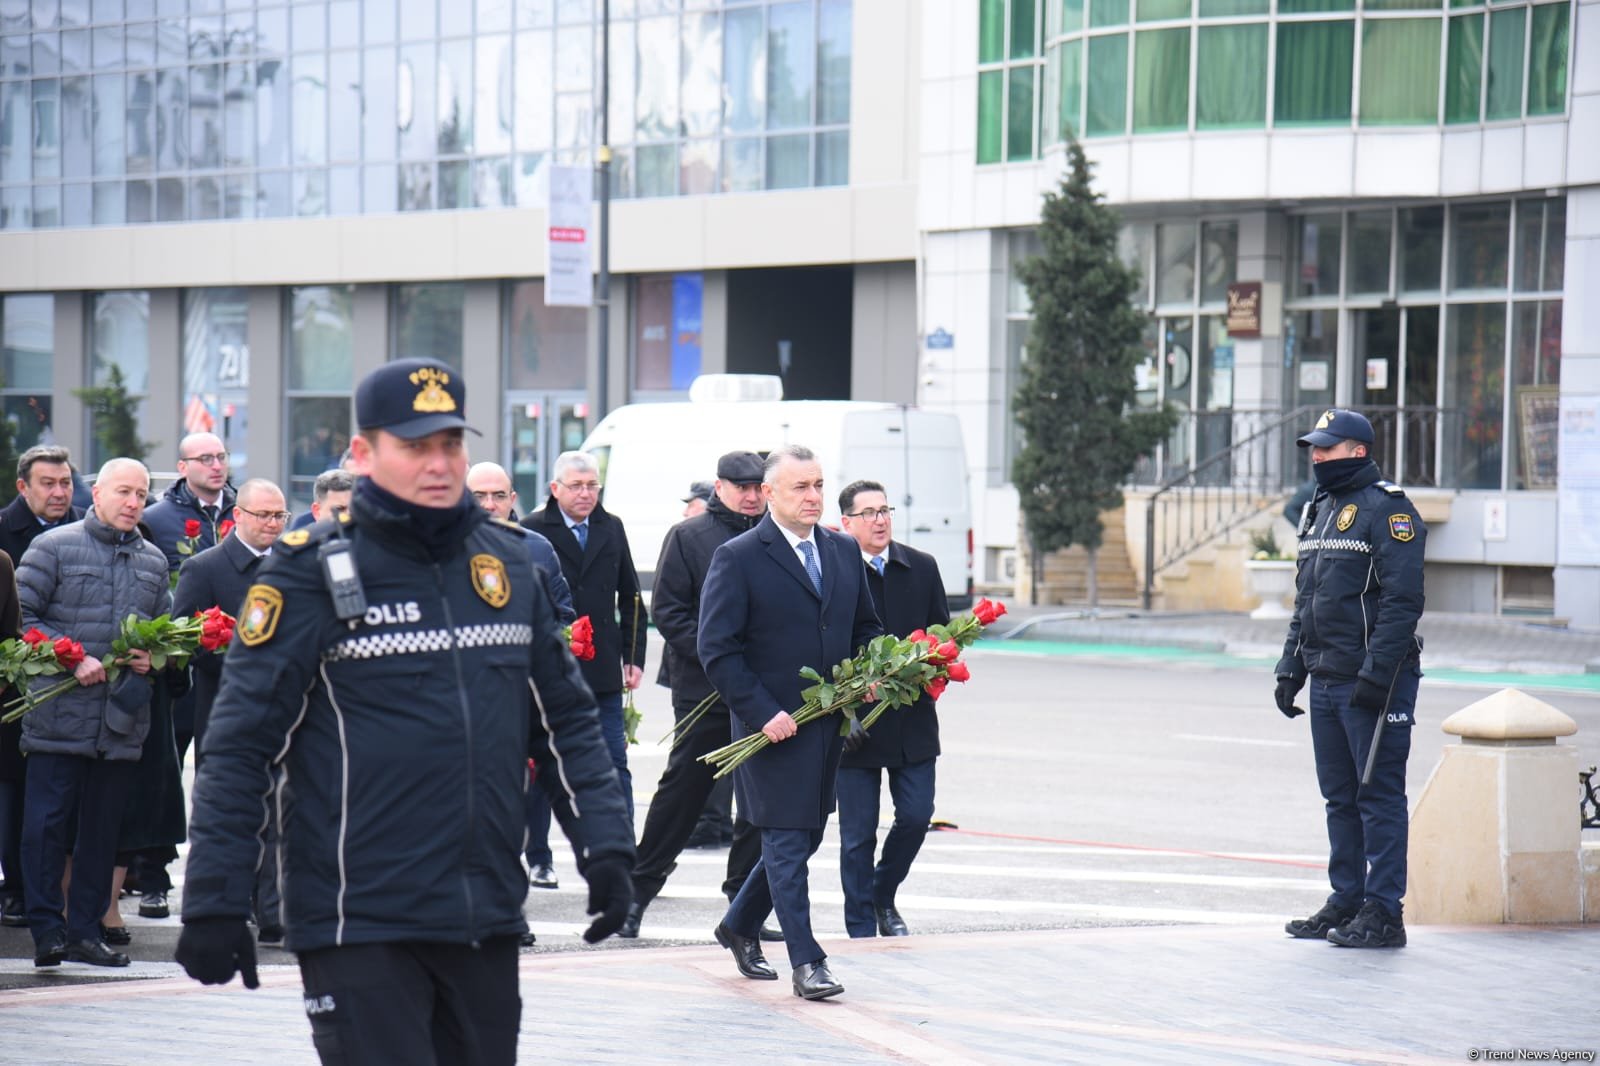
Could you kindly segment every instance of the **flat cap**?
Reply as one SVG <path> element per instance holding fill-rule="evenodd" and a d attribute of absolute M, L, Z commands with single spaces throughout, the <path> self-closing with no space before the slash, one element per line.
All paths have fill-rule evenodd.
<path fill-rule="evenodd" d="M 717 479 L 735 484 L 745 484 L 760 483 L 764 480 L 764 464 L 759 456 L 749 451 L 734 451 L 724 455 L 718 460 Z"/>
<path fill-rule="evenodd" d="M 709 501 L 714 491 L 713 483 L 705 480 L 696 480 L 691 483 L 689 493 L 683 499 L 684 504 L 696 499 Z"/>

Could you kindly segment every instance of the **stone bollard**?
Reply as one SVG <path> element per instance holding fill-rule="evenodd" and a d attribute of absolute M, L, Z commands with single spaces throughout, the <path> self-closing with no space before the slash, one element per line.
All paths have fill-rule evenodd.
<path fill-rule="evenodd" d="M 1405 920 L 1419 924 L 1578 923 L 1585 917 L 1576 749 L 1556 744 L 1556 738 L 1577 732 L 1576 723 L 1561 711 L 1516 689 L 1504 689 L 1449 716 L 1442 725 L 1443 731 L 1462 737 L 1460 744 L 1446 746 L 1411 815 Z"/>

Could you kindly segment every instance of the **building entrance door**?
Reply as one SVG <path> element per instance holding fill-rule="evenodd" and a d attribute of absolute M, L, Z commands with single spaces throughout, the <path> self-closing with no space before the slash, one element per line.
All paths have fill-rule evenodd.
<path fill-rule="evenodd" d="M 562 452 L 579 449 L 588 431 L 588 407 L 582 392 L 540 392 L 514 391 L 507 394 L 503 440 L 507 441 L 507 455 L 503 458 L 518 497 L 518 514 L 524 516 L 542 505 L 547 495 L 554 461 Z"/>
<path fill-rule="evenodd" d="M 1437 485 L 1439 414 L 1437 406 L 1438 384 L 1439 307 L 1390 307 L 1350 310 L 1349 405 L 1367 413 L 1374 426 L 1376 457 L 1402 484 Z"/>

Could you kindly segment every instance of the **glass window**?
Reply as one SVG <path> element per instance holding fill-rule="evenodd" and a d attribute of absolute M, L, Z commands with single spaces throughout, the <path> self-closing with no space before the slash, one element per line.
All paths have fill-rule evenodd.
<path fill-rule="evenodd" d="M 248 410 L 249 358 L 247 322 L 249 297 L 245 288 L 186 289 L 183 294 L 182 374 L 183 378 L 183 433 L 209 432 L 221 437 L 230 454 L 235 483 L 248 478 L 249 457 Z"/>
<path fill-rule="evenodd" d="M 225 90 L 222 106 L 223 154 L 224 166 L 253 166 L 255 161 L 256 134 L 255 129 L 255 99 L 256 85 L 254 65 L 248 60 L 224 63 L 224 80 Z M 381 122 L 381 113 L 374 116 L 374 124 Z"/>
<path fill-rule="evenodd" d="M 1496 489 L 1501 487 L 1501 454 L 1504 423 L 1504 399 L 1506 306 L 1505 302 L 1483 304 L 1460 304 L 1448 306 L 1448 346 L 1442 412 L 1445 423 L 1443 466 L 1444 484 L 1454 487 Z"/>
<path fill-rule="evenodd" d="M 1234 361 L 1234 345 L 1225 327 L 1225 318 L 1220 315 L 1201 316 L 1200 325 L 1200 350 L 1196 369 L 1197 385 L 1197 409 L 1203 411 L 1226 411 L 1233 407 Z M 1209 456 L 1226 449 L 1230 442 L 1225 438 L 1231 427 L 1226 419 L 1204 419 L 1200 422 L 1202 437 L 1198 451 L 1201 456 Z"/>
<path fill-rule="evenodd" d="M 1360 121 L 1363 125 L 1430 124 L 1438 121 L 1440 20 L 1437 18 L 1363 20 Z"/>
<path fill-rule="evenodd" d="M 139 424 L 136 431 L 142 440 L 145 436 L 145 413 L 142 399 L 148 394 L 150 359 L 149 334 L 149 293 L 145 291 L 112 291 L 93 294 L 92 317 L 90 380 L 91 386 L 102 387 L 109 384 L 112 366 L 120 370 L 127 393 L 134 399 Z M 92 413 L 89 428 L 91 445 L 87 469 L 96 469 L 113 455 L 106 454 L 95 437 Z"/>
<path fill-rule="evenodd" d="M 1398 216 L 1399 242 L 1400 288 L 1403 292 L 1421 293 L 1435 293 L 1441 290 L 1441 270 L 1444 224 L 1444 208 L 1439 206 L 1400 209 Z"/>
<path fill-rule="evenodd" d="M 764 44 L 761 8 L 731 10 L 726 13 L 723 34 L 724 95 L 723 130 L 729 132 L 748 132 L 761 130 L 765 113 Z"/>
<path fill-rule="evenodd" d="M 1451 290 L 1504 290 L 1507 286 L 1507 273 L 1510 231 L 1510 202 L 1464 203 L 1451 209 Z"/>
<path fill-rule="evenodd" d="M 1052 137 L 1052 141 L 1058 141 L 1067 136 L 1077 137 L 1081 135 L 1082 127 L 1080 115 L 1083 95 L 1083 82 L 1082 59 L 1084 46 L 1081 40 L 1072 40 L 1059 45 L 1054 53 L 1057 61 L 1059 135 Z"/>
<path fill-rule="evenodd" d="M 818 13 L 819 25 L 817 60 L 817 123 L 823 125 L 848 123 L 850 109 L 850 67 L 852 55 L 851 36 L 851 0 L 821 0 Z"/>
<path fill-rule="evenodd" d="M 686 390 L 701 369 L 702 276 L 696 272 L 666 276 L 642 276 L 635 279 L 634 390 Z"/>
<path fill-rule="evenodd" d="M 1139 32 L 1135 36 L 1135 61 L 1133 127 L 1135 133 L 1188 129 L 1188 103 L 1190 32 L 1187 27 Z"/>
<path fill-rule="evenodd" d="M 397 119 L 400 132 L 400 158 L 406 160 L 420 160 L 434 157 L 439 147 L 435 129 L 437 75 L 434 44 L 408 44 L 401 48 L 397 77 L 398 108 Z"/>
<path fill-rule="evenodd" d="M 676 20 L 671 18 L 639 19 L 636 32 L 638 49 L 637 84 L 637 134 L 640 139 L 659 139 L 673 136 L 677 130 L 677 55 Z M 769 72 L 768 83 L 770 87 L 772 76 Z"/>
<path fill-rule="evenodd" d="M 293 58 L 293 163 L 298 164 L 325 164 L 327 160 L 327 56 L 319 53 L 312 55 L 298 55 Z"/>
<path fill-rule="evenodd" d="M 1264 125 L 1266 112 L 1267 26 L 1263 23 L 1242 25 L 1202 26 L 1198 31 L 1196 83 L 1196 129 L 1258 128 Z"/>
<path fill-rule="evenodd" d="M 1354 23 L 1348 21 L 1282 23 L 1278 25 L 1275 90 L 1275 121 L 1281 125 L 1346 124 L 1351 116 Z"/>
<path fill-rule="evenodd" d="M 769 129 L 795 128 L 810 125 L 812 121 L 812 99 L 815 46 L 810 3 L 787 3 L 770 6 L 768 18 L 767 121 Z"/>
<path fill-rule="evenodd" d="M 552 97 L 554 76 L 550 52 L 550 34 L 546 31 L 529 33 L 518 33 L 516 37 L 514 67 L 517 86 L 514 109 L 514 139 L 517 150 L 525 153 L 549 148 L 553 143 L 553 125 L 552 110 L 545 102 Z M 640 22 L 640 58 L 641 86 L 638 90 L 640 113 L 638 132 L 640 136 L 648 136 L 644 108 L 646 103 L 643 79 L 645 51 L 642 41 L 645 23 Z"/>
<path fill-rule="evenodd" d="M 1493 11 L 1490 16 L 1490 33 L 1488 57 L 1488 77 L 1486 118 L 1491 120 L 1521 117 L 1522 112 L 1524 44 L 1526 8 L 1519 7 L 1509 10 Z"/>
<path fill-rule="evenodd" d="M 811 168 L 810 159 L 810 136 L 805 134 L 768 137 L 766 144 L 766 187 L 770 189 L 797 188 L 808 186 Z"/>
<path fill-rule="evenodd" d="M 258 166 L 269 167 L 287 165 L 289 156 L 290 98 L 290 80 L 284 62 L 261 61 L 256 64 L 255 98 L 256 106 L 255 122 Z"/>
<path fill-rule="evenodd" d="M 1517 205 L 1516 287 L 1518 291 L 1561 291 L 1564 280 L 1564 253 L 1566 241 L 1564 197 L 1519 201 Z"/>
<path fill-rule="evenodd" d="M 1557 445 L 1555 411 L 1559 401 L 1562 311 L 1561 301 L 1520 302 L 1513 305 L 1512 381 L 1510 422 L 1516 429 L 1511 458 L 1512 489 L 1555 489 Z"/>
<path fill-rule="evenodd" d="M 291 289 L 289 306 L 287 389 L 291 392 L 350 392 L 353 388 L 353 286 L 312 286 Z"/>
<path fill-rule="evenodd" d="M 1237 267 L 1238 223 L 1234 221 L 1203 222 L 1201 229 L 1201 290 L 1200 299 L 1202 304 L 1225 303 L 1227 287 L 1236 279 Z"/>
<path fill-rule="evenodd" d="M 395 329 L 392 359 L 434 358 L 460 370 L 463 362 L 462 348 L 465 287 L 463 283 L 427 283 L 423 284 L 399 284 L 392 287 Z"/>
<path fill-rule="evenodd" d="M 1126 223 L 1120 228 L 1118 236 L 1118 255 L 1125 264 L 1138 272 L 1139 283 L 1132 302 L 1139 307 L 1149 307 L 1151 300 L 1151 281 L 1153 277 L 1154 227 L 1149 223 Z"/>
<path fill-rule="evenodd" d="M 1008 51 L 1009 58 L 1014 59 L 1032 58 L 1036 53 L 1036 19 L 1035 0 L 1010 0 L 1010 45 Z"/>
<path fill-rule="evenodd" d="M 32 109 L 28 82 L 0 83 L 0 182 L 24 183 L 31 180 L 32 157 L 31 152 L 32 136 L 31 127 Z"/>
<path fill-rule="evenodd" d="M 1229 17 L 1241 15 L 1266 14 L 1269 9 L 1269 0 L 1199 0 L 1199 13 L 1201 18 L 1220 17 Z"/>
<path fill-rule="evenodd" d="M 0 393 L 0 414 L 11 421 L 15 448 L 18 453 L 53 437 L 51 427 L 54 339 L 54 299 L 51 294 L 6 294 L 0 301 Z"/>
<path fill-rule="evenodd" d="M 1127 34 L 1113 34 L 1089 38 L 1088 75 L 1086 90 L 1086 131 L 1089 136 L 1125 134 L 1127 124 L 1126 114 L 1128 47 Z M 1100 6 L 1097 0 L 1091 12 Z"/>
<path fill-rule="evenodd" d="M 33 180 L 59 178 L 61 174 L 60 101 L 60 82 L 56 79 L 34 79 L 32 86 L 33 127 L 32 132 Z"/>
<path fill-rule="evenodd" d="M 843 129 L 817 134 L 816 141 L 815 184 L 820 187 L 829 186 L 840 186 L 848 184 L 849 164 L 849 133 Z"/>
<path fill-rule="evenodd" d="M 1060 24 L 1056 32 L 1063 33 L 1074 32 L 1080 30 L 1084 27 L 1084 14 L 1089 0 L 1060 0 L 1059 7 L 1059 18 Z"/>
<path fill-rule="evenodd" d="M 289 502 L 291 509 L 298 511 L 308 508 L 313 496 L 315 477 L 326 471 L 336 468 L 349 446 L 352 432 L 351 401 L 348 395 L 338 396 L 289 396 L 287 402 L 287 445 L 289 453 Z"/>
<path fill-rule="evenodd" d="M 1012 67 L 1007 73 L 1007 139 L 1006 155 L 1007 161 L 1032 159 L 1034 152 L 1034 132 L 1035 128 L 1033 104 L 1034 100 L 1035 66 Z"/>
<path fill-rule="evenodd" d="M 1001 158 L 1002 132 L 1002 119 L 1004 99 L 1004 71 L 997 70 L 981 72 L 978 79 L 978 162 L 982 164 L 999 162 Z"/>
<path fill-rule="evenodd" d="M 1090 26 L 1098 28 L 1125 25 L 1128 21 L 1128 0 L 1091 0 L 1090 13 Z"/>
<path fill-rule="evenodd" d="M 1001 62 L 1004 58 L 1004 44 L 1006 9 L 1006 0 L 981 0 L 979 11 L 979 63 Z"/>
<path fill-rule="evenodd" d="M 1446 80 L 1445 121 L 1449 123 L 1477 122 L 1480 118 L 1483 59 L 1483 14 L 1475 13 L 1449 19 L 1449 30 Z"/>
<path fill-rule="evenodd" d="M 360 160 L 362 124 L 363 87 L 361 77 L 361 56 L 358 51 L 334 52 L 329 58 L 330 79 L 328 123 L 328 154 L 331 162 L 352 162 Z M 380 130 L 386 126 L 384 113 L 380 111 L 373 116 L 373 124 Z"/>
<path fill-rule="evenodd" d="M 1338 345 L 1338 326 L 1341 314 L 1336 308 L 1285 313 L 1284 359 L 1288 371 L 1284 376 L 1286 407 L 1291 409 L 1302 406 L 1327 406 L 1334 402 Z"/>
<path fill-rule="evenodd" d="M 487 153 L 503 153 L 510 150 L 512 130 L 512 82 L 511 43 L 508 35 L 482 36 L 476 39 L 475 100 L 476 127 L 473 133 L 476 151 Z"/>
<path fill-rule="evenodd" d="M 1532 9 L 1527 111 L 1528 115 L 1559 114 L 1565 110 L 1570 9 L 1566 3 L 1535 5 Z"/>
<path fill-rule="evenodd" d="M 681 106 L 682 132 L 689 137 L 713 136 L 720 127 L 722 103 L 722 74 L 720 62 L 722 49 L 720 19 L 714 15 L 703 14 L 683 16 L 681 36 Z"/>
<path fill-rule="evenodd" d="M 729 139 L 722 140 L 722 190 L 728 193 L 761 190 L 763 177 L 762 142 L 760 138 Z"/>
<path fill-rule="evenodd" d="M 1385 210 L 1351 212 L 1349 219 L 1349 252 L 1347 260 L 1346 291 L 1350 295 L 1388 294 L 1390 286 L 1391 213 Z"/>
<path fill-rule="evenodd" d="M 1298 298 L 1333 297 L 1339 294 L 1339 278 L 1341 226 L 1340 215 L 1335 212 L 1301 216 L 1293 220 L 1298 274 L 1291 279 L 1292 293 Z"/>
<path fill-rule="evenodd" d="M 1197 231 L 1194 223 L 1164 223 L 1157 226 L 1156 240 L 1157 250 L 1157 305 L 1193 304 L 1195 296 L 1195 260 Z"/>
<path fill-rule="evenodd" d="M 1278 7 L 1279 14 L 1298 14 L 1355 10 L 1355 0 L 1279 0 Z"/>
<path fill-rule="evenodd" d="M 437 122 L 437 152 L 444 155 L 457 154 L 473 151 L 472 80 L 471 61 L 472 43 L 467 40 L 454 40 L 440 43 L 438 51 Z"/>
<path fill-rule="evenodd" d="M 677 175 L 676 156 L 676 146 L 672 144 L 658 145 L 640 145 L 636 150 L 637 195 L 641 197 L 675 196 Z"/>
<path fill-rule="evenodd" d="M 588 315 L 585 309 L 545 305 L 542 279 L 512 283 L 508 300 L 509 342 L 507 350 L 507 387 L 511 389 L 576 390 L 586 387 L 586 371 Z"/>
<path fill-rule="evenodd" d="M 1191 0 L 1137 0 L 1136 17 L 1139 22 L 1187 18 L 1191 15 Z"/>

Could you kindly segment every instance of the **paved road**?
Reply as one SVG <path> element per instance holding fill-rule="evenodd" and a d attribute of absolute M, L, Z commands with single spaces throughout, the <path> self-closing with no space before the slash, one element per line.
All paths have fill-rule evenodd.
<path fill-rule="evenodd" d="M 837 1061 L 1103 1061 L 1115 1053 L 1151 1053 L 1176 1061 L 1459 1061 L 1473 1040 L 1490 1047 L 1523 1036 L 1600 1044 L 1588 989 L 1599 975 L 1596 932 L 1417 930 L 1412 949 L 1380 958 L 1286 940 L 1282 920 L 1315 909 L 1325 897 L 1323 828 L 1305 723 L 1277 715 L 1263 666 L 1207 653 L 1063 653 L 1020 642 L 972 652 L 973 683 L 952 688 L 941 704 L 945 743 L 936 816 L 960 827 L 931 836 L 899 901 L 915 932 L 932 934 L 903 942 L 831 943 L 847 993 L 839 1010 L 794 1002 L 783 987 L 740 982 L 708 934 L 720 914 L 723 851 L 690 851 L 647 916 L 640 941 L 580 948 L 585 893 L 568 852 L 559 856 L 560 889 L 531 892 L 526 911 L 541 942 L 524 960 L 528 1062 L 560 1047 L 556 1061 L 635 1061 L 645 1039 L 670 1062 L 724 1039 L 730 1060 L 747 1044 L 751 1019 Z M 145 1062 L 143 1054 L 67 1043 L 73 1017 L 125 1020 L 181 1050 L 173 1061 L 262 1061 L 263 1039 L 289 1062 L 310 1060 L 290 957 L 268 950 L 262 962 L 281 966 L 262 993 L 199 992 L 168 961 L 177 923 L 138 920 L 126 900 L 138 960 L 128 973 L 64 965 L 56 975 L 33 971 L 25 930 L 0 930 L 0 989 L 0 1061 Z M 1447 740 L 1437 723 L 1493 689 L 1427 680 L 1423 685 L 1409 779 L 1415 797 Z M 818 935 L 843 938 L 833 832 L 811 868 Z M 1538 694 L 1580 722 L 1574 743 L 1586 764 L 1600 761 L 1600 695 L 1544 689 Z M 645 803 L 665 754 L 651 744 L 634 750 L 634 778 Z M 645 695 L 645 739 L 662 735 L 669 714 L 664 691 Z M 709 995 L 724 1010 L 709 1032 L 681 1015 Z M 1367 989 L 1374 1024 L 1340 1004 L 1353 986 Z M 531 1021 L 534 1003 L 560 1004 L 561 1022 Z M 1475 995 L 1496 1005 L 1489 1013 L 1463 1006 Z M 1520 1030 L 1504 1021 L 1514 1008 L 1532 1027 Z M 40 1033 L 24 1050 L 10 1035 Z M 603 1035 L 588 1019 L 608 1017 Z"/>

